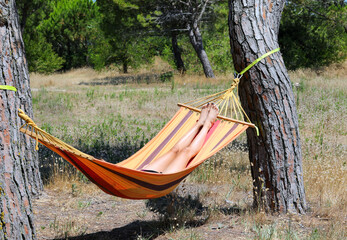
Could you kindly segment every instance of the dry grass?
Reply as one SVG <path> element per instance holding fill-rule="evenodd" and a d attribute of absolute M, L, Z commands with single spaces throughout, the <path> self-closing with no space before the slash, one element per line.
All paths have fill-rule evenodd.
<path fill-rule="evenodd" d="M 172 67 L 158 57 L 156 57 L 153 64 L 148 66 L 143 67 L 138 70 L 131 70 L 130 68 L 129 74 L 125 74 L 121 73 L 118 69 L 110 67 L 110 68 L 100 71 L 96 71 L 91 68 L 85 68 L 75 69 L 62 73 L 56 73 L 48 75 L 33 73 L 30 75 L 31 81 L 31 87 L 34 91 L 43 87 L 47 88 L 58 89 L 64 90 L 67 87 L 72 87 L 77 85 L 82 82 L 89 82 L 102 79 L 115 77 L 122 76 L 126 76 L 130 74 L 137 74 L 160 73 L 165 72 L 172 71 Z"/>
<path fill-rule="evenodd" d="M 304 81 L 306 85 L 312 87 L 332 89 L 346 89 L 347 69 L 347 61 L 341 64 L 333 64 L 328 67 L 325 67 L 317 70 L 309 69 L 301 69 L 294 71 L 290 71 L 290 76 L 293 82 L 296 83 Z"/>
<path fill-rule="evenodd" d="M 136 70 L 133 70 L 133 72 L 138 74 L 151 73 L 155 72 L 158 73 L 158 72 L 160 73 L 164 72 L 173 71 L 172 67 L 165 61 L 163 60 L 159 57 L 155 57 L 153 63 L 149 65 L 142 66 L 142 67 Z"/>
<path fill-rule="evenodd" d="M 347 115 L 347 62 L 341 65 L 335 65 L 317 72 L 310 70 L 300 70 L 291 74 L 293 82 L 299 82 L 300 86 L 296 91 L 302 139 L 304 160 L 304 173 L 306 192 L 309 200 L 317 215 L 323 216 L 334 217 L 346 221 L 347 203 L 347 177 L 346 155 L 347 147 L 347 122 L 344 120 Z"/>
<path fill-rule="evenodd" d="M 193 75 L 176 75 L 175 78 L 175 83 L 179 86 L 199 87 L 201 85 L 205 86 L 213 85 L 226 86 L 230 83 L 230 79 L 234 77 L 231 73 L 230 75 L 220 76 L 218 76 L 214 79 L 209 78 L 205 78 L 205 76 Z"/>
<path fill-rule="evenodd" d="M 233 236 L 245 239 L 346 239 L 347 189 L 347 168 L 346 164 L 347 138 L 347 123 L 345 119 L 347 115 L 347 62 L 318 71 L 306 69 L 289 73 L 293 83 L 300 83 L 294 88 L 297 104 L 301 135 L 305 187 L 310 209 L 306 216 L 274 216 L 250 210 L 252 201 L 252 187 L 247 153 L 244 149 L 245 135 L 241 136 L 234 145 L 214 156 L 189 176 L 186 184 L 192 191 L 198 189 L 200 194 L 199 201 L 211 211 L 207 223 L 199 227 L 200 231 L 196 231 L 192 228 L 182 228 L 165 230 L 164 238 L 189 239 L 207 239 L 202 231 L 209 231 L 209 238 L 224 239 L 218 236 Z M 34 113 L 37 123 L 53 134 L 91 154 L 109 160 L 119 161 L 132 154 L 157 133 L 177 110 L 176 103 L 183 102 L 224 89 L 230 82 L 230 76 L 223 76 L 212 82 L 200 76 L 175 76 L 174 83 L 138 84 L 95 86 L 78 85 L 78 83 L 120 75 L 117 71 L 97 72 L 90 69 L 79 69 L 62 74 L 56 74 L 48 76 L 35 74 L 31 76 L 33 90 Z M 50 169 L 46 188 L 51 191 L 75 195 L 75 198 L 100 197 L 102 193 L 93 185 L 85 183 L 85 179 L 65 165 L 59 158 L 52 158 L 49 152 L 41 148 L 41 157 L 49 161 L 50 167 L 46 162 L 42 162 L 45 170 Z M 153 66 L 142 69 L 137 73 L 162 72 L 170 70 L 167 65 L 157 59 Z M 214 225 L 223 220 L 223 227 L 219 230 L 219 235 L 214 235 L 209 224 Z M 69 235 L 79 235 L 82 230 L 78 226 L 78 219 L 72 219 L 75 231 Z M 66 208 L 73 208 L 73 198 L 70 204 L 66 204 Z M 224 213 L 231 210 L 231 215 Z"/>
<path fill-rule="evenodd" d="M 43 87 L 48 88 L 46 87 L 53 88 L 64 88 L 74 86 L 78 84 L 83 81 L 88 81 L 96 79 L 101 79 L 107 77 L 111 77 L 120 75 L 119 71 L 113 70 L 109 70 L 101 72 L 98 72 L 90 68 L 83 68 L 79 69 L 71 70 L 64 73 L 56 73 L 49 75 L 38 74 L 33 72 L 30 77 L 31 79 L 31 89 L 38 89 Z"/>

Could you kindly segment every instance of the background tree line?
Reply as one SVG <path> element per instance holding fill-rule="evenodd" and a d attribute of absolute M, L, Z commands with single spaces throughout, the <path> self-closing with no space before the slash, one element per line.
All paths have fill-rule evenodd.
<path fill-rule="evenodd" d="M 17 3 L 21 26 L 30 72 L 49 73 L 87 66 L 92 67 L 99 70 L 112 65 L 127 73 L 129 68 L 135 69 L 145 63 L 150 63 L 156 55 L 168 61 L 173 67 L 181 72 L 204 72 L 207 77 L 214 77 L 214 72 L 220 73 L 232 71 L 227 21 L 228 15 L 228 0 L 155 0 L 151 1 L 145 0 L 24 0 Z M 347 10 L 345 1 L 329 0 L 294 0 L 286 2 L 281 22 L 279 40 L 286 65 L 290 70 L 302 67 L 317 67 L 344 60 L 346 56 L 347 36 Z"/>

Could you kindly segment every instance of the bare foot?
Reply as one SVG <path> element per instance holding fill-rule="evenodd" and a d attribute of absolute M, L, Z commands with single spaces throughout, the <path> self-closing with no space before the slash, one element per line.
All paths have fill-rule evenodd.
<path fill-rule="evenodd" d="M 218 115 L 219 111 L 218 107 L 214 104 L 212 104 L 214 103 L 210 104 L 210 109 L 207 117 L 205 122 L 210 125 L 211 128 L 212 125 L 215 121 Z"/>
<path fill-rule="evenodd" d="M 210 105 L 212 104 L 208 103 L 207 104 L 203 106 L 201 112 L 200 117 L 198 121 L 198 124 L 202 126 L 205 122 L 208 115 L 209 115 Z"/>

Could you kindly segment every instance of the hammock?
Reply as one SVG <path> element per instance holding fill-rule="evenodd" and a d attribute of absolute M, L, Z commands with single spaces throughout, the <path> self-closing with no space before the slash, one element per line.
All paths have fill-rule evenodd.
<path fill-rule="evenodd" d="M 190 173 L 207 159 L 227 145 L 242 133 L 249 127 L 257 128 L 249 120 L 237 98 L 237 88 L 241 74 L 234 79 L 230 88 L 224 91 L 183 104 L 178 104 L 179 110 L 160 132 L 140 150 L 132 156 L 120 163 L 114 164 L 93 157 L 78 150 L 49 134 L 40 128 L 21 110 L 19 110 L 19 115 L 25 122 L 20 131 L 36 139 L 36 150 L 38 142 L 55 152 L 65 159 L 80 171 L 92 182 L 105 192 L 109 194 L 128 199 L 146 199 L 157 198 L 166 195 L 175 189 L 182 180 L 187 177 Z M 145 165 L 155 160 L 174 146 L 194 125 L 199 118 L 201 110 L 198 108 L 209 102 L 214 102 L 219 108 L 219 113 L 225 116 L 218 115 L 217 119 L 207 134 L 203 147 L 196 156 L 191 159 L 185 169 L 176 173 L 166 174 L 155 173 L 140 171 Z M 248 122 L 242 121 L 244 116 Z"/>
<path fill-rule="evenodd" d="M 32 137 L 45 146 L 58 154 L 69 162 L 84 174 L 90 181 L 94 183 L 105 192 L 109 194 L 124 198 L 133 199 L 147 199 L 160 197 L 169 193 L 175 189 L 182 180 L 186 177 L 205 160 L 217 152 L 233 140 L 248 128 L 251 124 L 222 117 L 218 117 L 217 121 L 213 125 L 207 135 L 203 146 L 199 153 L 192 159 L 184 170 L 176 173 L 168 174 L 160 174 L 141 171 L 142 167 L 155 160 L 174 146 L 176 142 L 184 136 L 186 132 L 191 129 L 199 118 L 200 110 L 184 105 L 180 105 L 180 109 L 160 132 L 149 142 L 141 149 L 131 157 L 117 164 L 113 164 L 93 157 L 87 154 L 81 152 L 58 139 L 52 136 L 36 126 L 21 110 L 19 116 L 26 121 L 26 126 L 20 128 L 22 132 Z"/>

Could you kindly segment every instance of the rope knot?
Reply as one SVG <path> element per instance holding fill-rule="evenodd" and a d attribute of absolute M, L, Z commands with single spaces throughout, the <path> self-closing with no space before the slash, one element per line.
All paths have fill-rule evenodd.
<path fill-rule="evenodd" d="M 26 125 L 28 125 L 34 128 L 38 128 L 36 124 L 34 122 L 29 116 L 25 114 L 23 110 L 19 109 L 19 114 L 18 112 L 19 117 L 21 117 L 26 123 Z"/>
<path fill-rule="evenodd" d="M 232 90 L 234 88 L 239 84 L 240 80 L 239 78 L 235 78 L 234 77 L 233 82 L 231 85 Z"/>
<path fill-rule="evenodd" d="M 35 149 L 38 150 L 38 131 L 37 131 L 39 128 L 37 126 L 29 116 L 25 114 L 23 110 L 19 109 L 18 108 L 19 113 L 18 111 L 18 116 L 24 120 L 25 122 L 25 124 L 20 128 L 22 128 L 27 125 L 28 126 L 32 127 L 32 128 L 31 132 L 35 132 L 36 134 L 36 144 Z"/>

